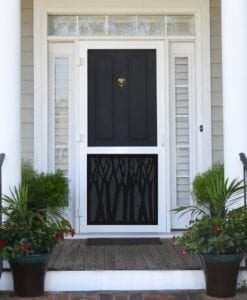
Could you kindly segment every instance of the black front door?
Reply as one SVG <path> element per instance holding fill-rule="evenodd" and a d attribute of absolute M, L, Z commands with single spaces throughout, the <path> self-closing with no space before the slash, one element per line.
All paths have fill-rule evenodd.
<path fill-rule="evenodd" d="M 88 50 L 88 147 L 132 147 L 157 147 L 157 111 L 156 88 L 156 50 Z M 139 224 L 157 224 L 157 179 L 158 159 L 156 154 L 117 154 L 92 154 L 87 156 L 88 181 L 87 188 L 88 202 L 87 223 L 96 225 Z"/>

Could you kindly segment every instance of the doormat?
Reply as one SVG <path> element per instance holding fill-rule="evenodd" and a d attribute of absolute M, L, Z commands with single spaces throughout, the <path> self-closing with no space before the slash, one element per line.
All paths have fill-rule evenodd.
<path fill-rule="evenodd" d="M 162 242 L 160 238 L 89 238 L 91 239 L 86 239 L 86 245 L 89 246 L 103 246 L 114 245 L 118 246 L 127 245 L 160 245 L 163 243 Z"/>

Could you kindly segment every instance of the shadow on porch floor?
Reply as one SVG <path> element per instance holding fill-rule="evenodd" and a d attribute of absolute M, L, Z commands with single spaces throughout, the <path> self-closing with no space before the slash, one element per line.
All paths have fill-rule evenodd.
<path fill-rule="evenodd" d="M 200 258 L 195 255 L 183 255 L 177 247 L 172 243 L 171 239 L 161 239 L 162 243 L 157 245 L 150 244 L 140 245 L 118 245 L 90 246 L 86 246 L 86 240 L 81 239 L 67 239 L 56 246 L 50 258 L 48 266 L 49 270 L 102 270 L 195 270 L 202 269 Z"/>

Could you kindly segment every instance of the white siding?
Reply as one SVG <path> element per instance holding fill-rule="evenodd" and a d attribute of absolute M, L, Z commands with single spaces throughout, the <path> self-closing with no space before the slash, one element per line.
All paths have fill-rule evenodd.
<path fill-rule="evenodd" d="M 222 97 L 222 72 L 221 49 L 221 15 L 220 0 L 211 0 L 210 16 L 211 16 L 210 22 L 211 36 L 211 47 L 210 51 L 211 57 L 211 92 L 212 114 L 212 156 L 213 162 L 223 162 L 223 120 Z"/>
<path fill-rule="evenodd" d="M 22 23 L 21 34 L 22 49 L 21 56 L 21 86 L 22 108 L 22 157 L 31 161 L 33 161 L 33 148 L 34 132 L 33 127 L 34 122 L 33 113 L 33 100 L 34 96 L 33 87 L 33 26 L 33 0 L 22 0 L 21 3 L 22 7 L 21 14 Z"/>

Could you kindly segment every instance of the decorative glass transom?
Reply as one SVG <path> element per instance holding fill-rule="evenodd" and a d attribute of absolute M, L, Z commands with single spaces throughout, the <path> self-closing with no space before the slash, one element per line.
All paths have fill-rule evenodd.
<path fill-rule="evenodd" d="M 107 15 L 109 16 L 101 15 L 49 15 L 48 35 L 59 36 L 153 36 L 176 35 L 194 35 L 194 15 Z"/>

